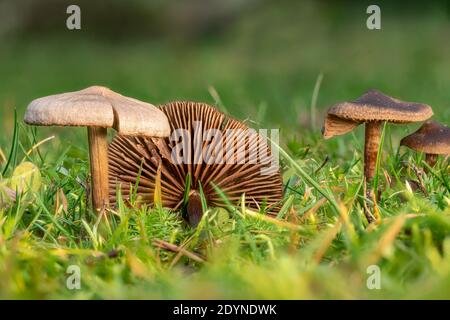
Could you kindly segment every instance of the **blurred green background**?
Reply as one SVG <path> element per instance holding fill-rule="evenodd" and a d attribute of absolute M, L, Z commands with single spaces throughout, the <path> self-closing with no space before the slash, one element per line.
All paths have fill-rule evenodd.
<path fill-rule="evenodd" d="M 383 166 L 388 169 L 379 207 L 384 222 L 378 227 L 365 226 L 362 217 L 361 191 L 361 153 L 363 128 L 358 128 L 355 133 L 324 141 L 320 131 L 325 110 L 333 103 L 358 97 L 371 87 L 401 99 L 428 103 L 434 108 L 436 120 L 450 125 L 450 1 L 374 1 L 200 0 L 166 1 L 120 0 L 0 0 L 0 173 L 4 168 L 12 142 L 15 108 L 21 124 L 26 105 L 36 97 L 84 88 L 95 84 L 107 86 L 120 93 L 156 104 L 179 99 L 208 102 L 255 127 L 281 128 L 280 142 L 294 156 L 287 166 L 281 163 L 285 180 L 290 187 L 286 204 L 291 198 L 293 222 L 301 224 L 298 235 L 274 225 L 249 219 L 230 220 L 233 229 L 209 226 L 204 231 L 213 232 L 214 245 L 198 240 L 201 233 L 185 228 L 178 216 L 164 210 L 147 211 L 124 208 L 113 236 L 91 236 L 98 220 L 90 215 L 84 204 L 87 176 L 86 130 L 82 128 L 38 128 L 37 140 L 57 136 L 41 146 L 32 158 L 42 173 L 44 184 L 37 196 L 32 194 L 0 218 L 0 260 L 0 297 L 39 298 L 135 298 L 150 297 L 191 298 L 315 298 L 416 297 L 437 298 L 449 297 L 450 253 L 447 176 L 444 167 L 435 174 L 424 176 L 424 192 L 411 193 L 402 180 L 392 186 L 387 178 L 399 175 L 403 179 L 421 179 L 413 169 L 422 160 L 394 153 L 399 139 L 421 125 L 389 126 L 385 148 Z M 321 185 L 333 187 L 336 197 L 349 207 L 351 223 L 342 227 L 332 208 L 321 196 L 301 179 L 291 165 L 296 160 Z M 180 260 L 173 253 L 152 254 L 154 238 L 164 239 L 200 253 L 214 254 L 205 266 Z M 83 290 L 76 292 L 65 290 L 65 266 L 77 262 L 83 267 Z M 383 291 L 368 291 L 365 278 L 367 264 L 378 260 L 383 270 Z M 376 2 L 381 8 L 381 30 L 366 29 L 367 6 Z M 73 3 L 81 7 L 81 30 L 68 30 L 66 8 Z M 35 141 L 28 141 L 30 128 L 22 123 L 18 161 Z M 327 155 L 330 168 L 318 169 Z M 404 214 L 418 214 L 414 217 L 402 222 Z M 3 177 L 12 176 L 12 164 Z"/>
<path fill-rule="evenodd" d="M 26 106 L 34 98 L 55 93 L 78 90 L 94 84 L 105 85 L 120 93 L 156 104 L 178 99 L 216 103 L 216 92 L 229 113 L 240 119 L 251 119 L 256 125 L 281 128 L 284 142 L 294 136 L 302 140 L 310 132 L 320 144 L 320 128 L 324 110 L 334 102 L 355 98 L 371 87 L 402 99 L 429 103 L 434 107 L 436 120 L 450 124 L 450 6 L 448 1 L 411 3 L 380 1 L 382 29 L 373 31 L 366 29 L 366 7 L 374 1 L 268 1 L 260 0 L 120 1 L 2 0 L 0 4 L 0 128 L 0 149 L 8 153 L 12 136 L 14 107 L 21 120 Z M 67 144 L 85 143 L 84 130 L 48 128 L 38 131 L 42 139 L 54 132 Z M 66 25 L 66 7 L 75 3 L 81 7 L 81 30 L 67 30 Z M 322 78 L 317 101 L 317 114 L 311 111 L 313 91 L 318 78 Z M 398 137 L 418 127 L 414 126 L 397 128 Z M 61 139 L 56 139 L 52 143 L 53 149 Z"/>

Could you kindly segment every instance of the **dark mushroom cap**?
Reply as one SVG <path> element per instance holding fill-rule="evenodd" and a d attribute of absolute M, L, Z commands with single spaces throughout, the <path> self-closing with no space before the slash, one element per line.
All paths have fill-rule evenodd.
<path fill-rule="evenodd" d="M 412 149 L 420 152 L 424 152 L 428 154 L 441 154 L 445 155 L 450 154 L 450 128 L 446 126 L 435 121 L 427 121 L 415 132 L 406 137 L 401 140 L 400 145 L 408 147 Z"/>
<path fill-rule="evenodd" d="M 323 134 L 326 139 L 336 135 L 344 134 L 352 130 L 361 123 L 375 121 L 385 121 L 395 123 L 407 123 L 425 121 L 433 115 L 432 108 L 428 105 L 419 103 L 402 101 L 384 94 L 376 90 L 368 90 L 365 94 L 353 101 L 342 102 L 334 105 L 328 110 L 323 129 Z"/>
<path fill-rule="evenodd" d="M 243 123 L 233 119 L 220 112 L 215 108 L 204 103 L 186 102 L 173 102 L 159 107 L 167 116 L 171 129 L 171 137 L 163 138 L 128 137 L 117 135 L 111 144 L 109 150 L 109 166 L 110 194 L 112 204 L 116 201 L 116 190 L 118 183 L 124 199 L 128 198 L 130 193 L 130 186 L 135 186 L 142 162 L 142 171 L 137 192 L 143 203 L 152 203 L 155 192 L 155 184 L 158 168 L 161 168 L 161 189 L 163 206 L 176 209 L 180 208 L 183 201 L 186 186 L 187 174 L 191 177 L 190 193 L 198 192 L 201 185 L 209 206 L 223 206 L 222 198 L 216 193 L 213 184 L 219 187 L 232 202 L 237 202 L 245 192 L 246 204 L 256 209 L 264 203 L 270 208 L 276 207 L 282 198 L 282 181 L 278 166 L 272 173 L 261 174 L 263 170 L 271 165 L 260 161 L 249 163 L 247 157 L 245 163 L 238 163 L 230 164 L 226 152 L 220 153 L 221 148 L 241 142 L 246 152 L 253 151 L 259 156 L 264 153 L 268 155 L 268 161 L 272 160 L 269 147 L 265 139 L 254 130 L 254 134 L 246 135 L 247 126 Z M 190 133 L 191 140 L 185 139 L 187 135 L 183 134 L 183 141 L 189 141 L 191 153 L 187 155 L 190 163 L 179 163 L 178 159 L 174 159 L 172 154 L 178 142 L 172 139 L 175 129 L 186 129 L 185 133 Z M 223 138 L 194 144 L 195 140 L 199 138 L 200 134 L 195 135 L 195 129 L 199 122 L 204 136 L 208 129 L 219 129 L 223 134 Z M 230 137 L 225 134 L 228 129 L 236 129 Z M 216 161 L 221 153 L 223 157 L 223 163 Z"/>

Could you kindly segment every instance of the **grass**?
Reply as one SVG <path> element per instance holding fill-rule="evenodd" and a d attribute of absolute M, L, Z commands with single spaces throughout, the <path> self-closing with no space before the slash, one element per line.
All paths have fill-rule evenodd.
<path fill-rule="evenodd" d="M 446 40 L 449 20 L 438 12 L 427 12 L 415 20 L 413 12 L 400 18 L 389 12 L 383 15 L 383 31 L 378 33 L 359 28 L 359 19 L 344 19 L 353 22 L 339 23 L 342 12 L 335 8 L 335 16 L 307 1 L 300 10 L 280 10 L 268 5 L 240 20 L 219 37 L 192 44 L 158 41 L 113 44 L 69 34 L 66 38 L 14 39 L 2 48 L 0 70 L 5 80 L 0 89 L 0 122 L 3 134 L 0 138 L 0 171 L 4 180 L 19 176 L 18 188 L 26 190 L 11 208 L 0 210 L 0 298 L 114 298 L 246 298 L 263 299 L 340 298 L 450 298 L 450 188 L 448 159 L 441 159 L 436 167 L 422 173 L 424 156 L 398 147 L 398 140 L 418 126 L 386 126 L 376 181 L 381 192 L 377 204 L 366 198 L 362 181 L 362 128 L 341 138 L 322 141 L 319 129 L 325 107 L 334 102 L 355 97 L 372 86 L 405 99 L 428 102 L 433 106 L 437 120 L 449 124 L 448 56 L 450 46 Z M 94 83 L 105 84 L 120 92 L 156 103 L 177 99 L 188 99 L 215 103 L 223 110 L 255 127 L 280 127 L 281 165 L 285 189 L 284 204 L 277 219 L 270 219 L 240 205 L 226 209 L 209 208 L 197 229 L 189 228 L 178 213 L 159 207 L 128 207 L 120 205 L 109 213 L 107 221 L 94 214 L 86 204 L 89 182 L 85 129 L 30 128 L 21 123 L 25 106 L 32 98 L 57 92 L 78 89 Z M 71 264 L 81 268 L 81 290 L 67 290 L 66 283 Z M 369 290 L 367 286 L 371 264 L 381 269 L 381 290 Z M 364 202 L 379 216 L 377 224 L 369 225 L 364 214 Z M 24 170 L 23 163 L 33 163 L 33 167 Z M 18 121 L 13 121 L 16 107 Z M 269 16 L 272 28 L 266 25 Z"/>

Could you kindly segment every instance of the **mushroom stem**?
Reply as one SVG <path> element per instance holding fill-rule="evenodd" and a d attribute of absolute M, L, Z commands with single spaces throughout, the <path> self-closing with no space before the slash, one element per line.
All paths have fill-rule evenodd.
<path fill-rule="evenodd" d="M 434 167 L 437 161 L 437 155 L 435 154 L 429 154 L 427 153 L 425 158 L 425 162 L 431 167 Z"/>
<path fill-rule="evenodd" d="M 381 137 L 381 127 L 382 122 L 377 121 L 375 122 L 367 122 L 365 125 L 365 152 L 364 150 L 365 155 L 364 162 L 364 174 L 367 180 L 367 181 L 371 181 L 375 174 L 376 164 L 377 158 Z"/>
<path fill-rule="evenodd" d="M 189 197 L 186 208 L 186 217 L 189 223 L 192 227 L 196 227 L 199 223 L 203 215 L 202 201 L 201 198 L 200 193 L 196 191 L 192 191 Z"/>
<path fill-rule="evenodd" d="M 92 195 L 92 203 L 93 207 L 96 211 L 100 211 L 106 207 L 109 203 L 109 194 L 108 171 L 108 153 L 107 132 L 107 128 L 95 127 L 88 127 L 88 136 L 90 159 L 90 166 L 92 185 L 91 189 Z"/>

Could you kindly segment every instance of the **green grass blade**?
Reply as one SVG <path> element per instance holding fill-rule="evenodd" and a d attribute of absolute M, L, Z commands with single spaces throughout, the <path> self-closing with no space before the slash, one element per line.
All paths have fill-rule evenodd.
<path fill-rule="evenodd" d="M 329 191 L 324 189 L 307 173 L 300 166 L 287 152 L 282 149 L 279 145 L 272 141 L 272 145 L 276 147 L 280 153 L 289 163 L 295 170 L 300 177 L 302 178 L 310 185 L 314 188 L 329 201 L 335 211 L 335 213 L 339 214 L 340 208 L 336 200 L 333 195 Z"/>
<path fill-rule="evenodd" d="M 379 178 L 379 170 L 381 166 L 381 164 L 382 152 L 385 139 L 386 130 L 387 126 L 387 122 L 386 121 L 383 125 L 383 127 L 380 142 L 379 146 L 378 151 L 376 162 L 376 166 L 374 179 L 373 184 L 374 190 L 378 190 Z"/>
<path fill-rule="evenodd" d="M 190 173 L 187 173 L 185 181 L 185 185 L 183 199 L 183 206 L 186 206 L 188 202 L 189 198 L 191 183 L 191 178 Z"/>
<path fill-rule="evenodd" d="M 16 164 L 17 153 L 18 143 L 19 132 L 19 128 L 17 120 L 17 109 L 15 109 L 14 112 L 14 123 L 13 138 L 10 151 L 8 158 L 8 160 L 2 172 L 3 177 L 6 173 L 11 164 L 14 168 Z"/>

